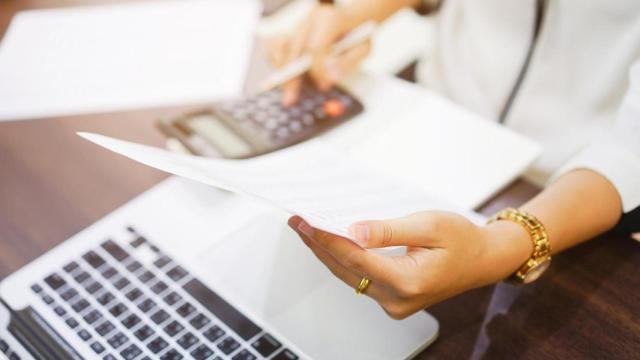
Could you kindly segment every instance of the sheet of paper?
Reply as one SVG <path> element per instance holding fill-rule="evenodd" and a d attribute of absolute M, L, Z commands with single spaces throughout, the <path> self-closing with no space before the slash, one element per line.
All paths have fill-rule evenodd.
<path fill-rule="evenodd" d="M 418 189 L 364 166 L 337 152 L 318 141 L 312 141 L 284 150 L 249 160 L 212 159 L 172 153 L 164 150 L 89 133 L 79 133 L 86 139 L 115 152 L 152 167 L 197 181 L 259 199 L 294 214 L 300 215 L 313 226 L 349 238 L 348 226 L 358 220 L 384 219 L 404 216 L 418 211 L 431 209 L 460 211 L 444 201 L 431 196 Z M 474 220 L 481 221 L 482 217 L 466 212 Z"/>
<path fill-rule="evenodd" d="M 260 3 L 256 0 L 165 0 L 44 10 L 25 11 L 15 16 L 0 46 L 0 120 L 15 120 L 100 112 L 204 102 L 241 93 L 249 63 L 253 40 L 260 13 Z"/>

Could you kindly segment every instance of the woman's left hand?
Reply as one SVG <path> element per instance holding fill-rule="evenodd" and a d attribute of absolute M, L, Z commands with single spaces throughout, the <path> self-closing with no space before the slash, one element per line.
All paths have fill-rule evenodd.
<path fill-rule="evenodd" d="M 365 293 L 377 301 L 384 310 L 394 319 L 402 319 L 431 305 L 467 290 L 504 279 L 518 268 L 531 254 L 532 246 L 527 233 L 515 223 L 501 221 L 485 226 L 478 226 L 461 216 L 447 212 L 425 211 L 402 218 L 384 221 L 366 221 L 353 224 L 350 229 L 354 241 L 313 228 L 297 215 L 289 219 L 289 226 L 297 232 L 305 243 L 333 274 L 355 289 L 365 275 L 371 282 Z M 406 255 L 392 257 L 365 250 L 369 248 L 381 248 L 391 246 L 407 246 Z"/>

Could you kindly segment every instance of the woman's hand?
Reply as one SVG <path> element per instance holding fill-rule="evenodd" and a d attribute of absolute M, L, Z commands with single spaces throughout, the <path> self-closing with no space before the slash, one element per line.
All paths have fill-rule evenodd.
<path fill-rule="evenodd" d="M 310 227 L 302 218 L 294 216 L 289 221 L 289 225 L 298 233 L 305 243 L 333 274 L 355 289 L 364 275 L 372 281 L 365 294 L 376 300 L 393 319 L 401 319 L 438 302 L 467 290 L 504 279 L 516 270 L 531 254 L 532 246 L 527 233 L 518 224 L 502 221 L 481 228 L 460 215 L 444 212 L 428 211 L 389 221 L 364 221 L 352 225 L 350 231 L 356 242 Z M 366 248 L 381 248 L 391 246 L 407 246 L 407 255 L 392 257 L 369 251 Z"/>
<path fill-rule="evenodd" d="M 355 47 L 344 52 L 338 56 L 329 55 L 330 47 L 344 35 L 354 27 L 345 12 L 331 5 L 319 5 L 311 11 L 292 34 L 276 37 L 269 42 L 268 51 L 271 62 L 277 67 L 283 66 L 307 53 L 312 54 L 315 59 L 309 74 L 319 88 L 324 91 L 328 90 L 348 72 L 361 62 L 368 54 L 370 46 L 368 42 Z M 283 85 L 283 104 L 290 105 L 297 101 L 302 79 L 296 78 Z"/>

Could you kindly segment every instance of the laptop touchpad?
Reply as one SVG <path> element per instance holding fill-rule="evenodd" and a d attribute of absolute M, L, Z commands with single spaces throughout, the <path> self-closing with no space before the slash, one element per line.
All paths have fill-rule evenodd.
<path fill-rule="evenodd" d="M 299 238 L 286 224 L 286 217 L 268 213 L 254 217 L 245 224 L 226 236 L 224 240 L 215 242 L 215 245 L 197 256 L 197 262 L 193 268 L 207 282 L 237 302 L 266 318 L 277 316 L 290 309 L 291 305 L 308 296 L 323 283 L 332 279 L 330 272 L 321 264 Z"/>

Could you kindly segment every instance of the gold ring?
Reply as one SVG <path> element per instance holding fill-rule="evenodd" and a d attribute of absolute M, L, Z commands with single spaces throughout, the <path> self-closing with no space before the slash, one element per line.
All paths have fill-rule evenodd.
<path fill-rule="evenodd" d="M 361 295 L 362 294 L 366 291 L 369 286 L 371 282 L 371 280 L 365 276 L 360 280 L 360 282 L 355 290 L 357 295 Z"/>

